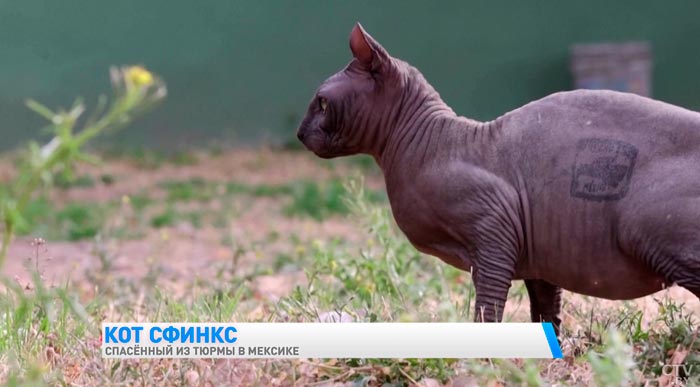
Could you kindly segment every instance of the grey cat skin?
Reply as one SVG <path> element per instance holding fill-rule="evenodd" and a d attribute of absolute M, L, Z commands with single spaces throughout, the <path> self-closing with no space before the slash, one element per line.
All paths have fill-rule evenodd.
<path fill-rule="evenodd" d="M 476 291 L 476 321 L 501 322 L 511 280 L 524 279 L 530 297 L 532 321 L 552 321 L 558 330 L 562 288 L 581 294 L 611 299 L 629 299 L 644 296 L 676 283 L 700 297 L 700 114 L 672 105 L 627 93 L 580 90 L 553 94 L 484 123 L 456 115 L 415 67 L 393 57 L 357 23 L 350 34 L 350 47 L 354 57 L 348 66 L 320 85 L 296 134 L 308 149 L 324 159 L 361 153 L 372 155 L 383 172 L 392 211 L 398 226 L 417 249 L 473 274 Z"/>

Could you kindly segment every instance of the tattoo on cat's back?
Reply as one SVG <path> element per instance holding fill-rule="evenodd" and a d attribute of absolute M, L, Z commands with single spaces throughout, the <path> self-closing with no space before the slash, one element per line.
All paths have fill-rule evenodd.
<path fill-rule="evenodd" d="M 618 200 L 624 197 L 627 193 L 634 168 L 638 152 L 637 148 L 631 144 L 617 140 L 601 138 L 588 138 L 580 140 L 577 144 L 577 151 L 572 169 L 572 178 L 570 194 L 574 197 L 592 201 L 603 201 Z"/>

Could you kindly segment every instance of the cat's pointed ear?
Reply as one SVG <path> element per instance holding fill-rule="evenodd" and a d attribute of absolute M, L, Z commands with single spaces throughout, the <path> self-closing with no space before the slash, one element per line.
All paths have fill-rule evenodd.
<path fill-rule="evenodd" d="M 390 57 L 386 50 L 363 29 L 360 23 L 357 23 L 352 30 L 350 36 L 350 48 L 354 56 L 363 67 L 369 71 L 375 71 L 381 68 L 383 64 L 388 64 L 390 61 Z"/>

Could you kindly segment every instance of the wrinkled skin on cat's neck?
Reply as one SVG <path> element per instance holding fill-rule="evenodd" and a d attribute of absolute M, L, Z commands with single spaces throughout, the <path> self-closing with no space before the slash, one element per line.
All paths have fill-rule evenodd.
<path fill-rule="evenodd" d="M 524 279 L 530 296 L 532 321 L 551 321 L 558 327 L 561 288 L 588 295 L 613 299 L 627 299 L 647 295 L 675 282 L 700 297 L 700 169 L 700 114 L 630 94 L 601 91 L 576 91 L 551 95 L 484 124 L 455 114 L 415 68 L 391 56 L 357 24 L 349 36 L 354 60 L 343 70 L 330 78 L 319 87 L 299 128 L 298 136 L 308 149 L 325 158 L 364 153 L 372 155 L 384 173 L 392 211 L 399 226 L 416 248 L 472 273 L 476 289 L 476 320 L 500 322 L 511 280 Z"/>

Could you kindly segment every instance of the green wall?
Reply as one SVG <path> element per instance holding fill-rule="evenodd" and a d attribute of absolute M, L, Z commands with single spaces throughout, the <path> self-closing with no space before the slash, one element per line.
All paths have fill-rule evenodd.
<path fill-rule="evenodd" d="M 9 148 L 37 135 L 43 123 L 22 105 L 29 96 L 52 106 L 69 105 L 75 95 L 84 95 L 90 101 L 109 88 L 107 68 L 115 64 L 143 64 L 163 76 L 170 88 L 167 103 L 123 132 L 108 139 L 108 144 L 149 145 L 171 148 L 186 144 L 206 144 L 223 138 L 234 143 L 289 139 L 317 84 L 349 61 L 348 33 L 357 20 L 394 55 L 417 65 L 458 113 L 485 120 L 552 92 L 570 88 L 571 81 L 568 70 L 568 46 L 575 42 L 610 40 L 645 39 L 652 42 L 655 60 L 653 93 L 656 98 L 691 108 L 700 108 L 700 21 L 700 2 L 620 1 L 415 1 L 282 1 L 82 0 L 0 0 L 0 132 L 3 136 L 0 148 Z"/>

